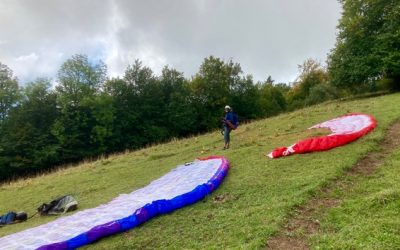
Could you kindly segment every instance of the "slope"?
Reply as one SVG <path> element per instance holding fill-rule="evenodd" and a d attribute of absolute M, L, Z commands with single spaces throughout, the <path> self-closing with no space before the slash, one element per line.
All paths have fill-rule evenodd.
<path fill-rule="evenodd" d="M 321 187 L 342 175 L 345 169 L 349 168 L 370 151 L 376 150 L 379 141 L 383 138 L 385 131 L 391 123 L 400 118 L 400 111 L 397 107 L 400 100 L 400 94 L 343 102 L 327 103 L 245 125 L 233 132 L 231 150 L 222 151 L 222 139 L 219 131 L 151 147 L 137 151 L 113 156 L 93 162 L 89 162 L 49 174 L 0 186 L 0 211 L 15 210 L 24 210 L 31 214 L 40 203 L 62 194 L 74 194 L 80 203 L 80 209 L 93 207 L 111 200 L 119 194 L 129 192 L 144 186 L 154 179 L 160 177 L 178 164 L 192 160 L 197 157 L 212 155 L 223 155 L 231 161 L 231 169 L 222 186 L 212 195 L 200 202 L 167 215 L 156 218 L 131 231 L 105 239 L 88 247 L 100 249 L 138 248 L 142 249 L 161 248 L 261 248 L 265 246 L 266 240 L 277 232 L 295 207 L 304 203 Z M 319 130 L 311 132 L 304 130 L 316 123 L 350 112 L 368 113 L 376 117 L 379 126 L 371 133 L 352 144 L 325 152 L 293 156 L 275 160 L 267 159 L 264 154 L 279 146 L 288 145 L 302 138 L 325 132 Z M 51 217 L 43 218 L 35 216 L 32 220 L 0 229 L 0 236 L 19 231 L 55 219 Z"/>

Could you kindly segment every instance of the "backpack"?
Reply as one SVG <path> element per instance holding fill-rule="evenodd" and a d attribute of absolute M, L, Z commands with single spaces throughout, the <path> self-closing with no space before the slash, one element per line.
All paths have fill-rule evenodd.
<path fill-rule="evenodd" d="M 236 113 L 233 113 L 233 122 L 232 123 L 234 127 L 235 130 L 239 125 L 238 117 Z"/>
<path fill-rule="evenodd" d="M 27 214 L 24 212 L 9 212 L 5 214 L 0 216 L 0 226 L 11 224 L 19 222 L 26 221 L 27 219 Z"/>
<path fill-rule="evenodd" d="M 0 217 L 0 225 L 4 225 L 11 224 L 14 222 L 16 215 L 16 213 L 14 212 L 9 212 L 5 214 Z"/>
<path fill-rule="evenodd" d="M 71 211 L 76 210 L 77 208 L 78 203 L 77 202 L 73 197 L 69 195 L 65 195 L 53 200 L 49 203 L 43 203 L 39 208 L 38 206 L 37 210 L 40 214 L 41 215 L 58 215 Z"/>

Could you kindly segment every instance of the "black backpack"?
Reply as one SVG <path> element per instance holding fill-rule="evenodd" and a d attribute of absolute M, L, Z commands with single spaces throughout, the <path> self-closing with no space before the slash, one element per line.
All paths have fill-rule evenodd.
<path fill-rule="evenodd" d="M 44 203 L 39 207 L 37 209 L 38 213 L 40 213 L 40 215 L 57 215 L 62 214 L 66 212 L 72 211 L 77 209 L 77 205 L 78 205 L 77 201 L 71 196 L 69 195 L 65 195 L 53 200 L 52 201 L 48 203 Z"/>

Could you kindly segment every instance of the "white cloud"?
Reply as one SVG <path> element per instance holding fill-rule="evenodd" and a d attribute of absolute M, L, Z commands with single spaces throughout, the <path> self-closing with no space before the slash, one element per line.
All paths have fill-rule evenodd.
<path fill-rule="evenodd" d="M 15 61 L 22 63 L 27 63 L 25 62 L 31 63 L 35 63 L 39 58 L 39 56 L 35 53 L 33 52 L 27 55 L 23 55 L 19 56 L 16 58 L 15 57 Z"/>

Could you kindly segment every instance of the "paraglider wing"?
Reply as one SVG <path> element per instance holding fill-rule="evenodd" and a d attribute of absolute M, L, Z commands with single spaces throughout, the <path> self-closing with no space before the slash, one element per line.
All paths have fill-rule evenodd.
<path fill-rule="evenodd" d="M 321 128 L 327 128 L 331 130 L 331 134 L 324 136 L 309 138 L 298 142 L 288 147 L 283 147 L 277 148 L 267 155 L 271 158 L 277 158 L 294 154 L 299 154 L 317 151 L 322 151 L 327 150 L 347 144 L 365 135 L 376 127 L 376 121 L 374 117 L 364 114 L 349 114 L 313 126 L 308 129 Z"/>
<path fill-rule="evenodd" d="M 222 182 L 229 168 L 229 163 L 224 157 L 212 156 L 207 158 L 200 159 L 193 162 L 179 166 L 160 178 L 140 189 L 128 194 L 122 194 L 108 203 L 78 212 L 70 216 L 65 216 L 43 225 L 0 238 L 0 249 L 74 249 L 93 242 L 104 237 L 131 229 L 160 214 L 164 214 L 196 202 L 215 190 Z"/>

